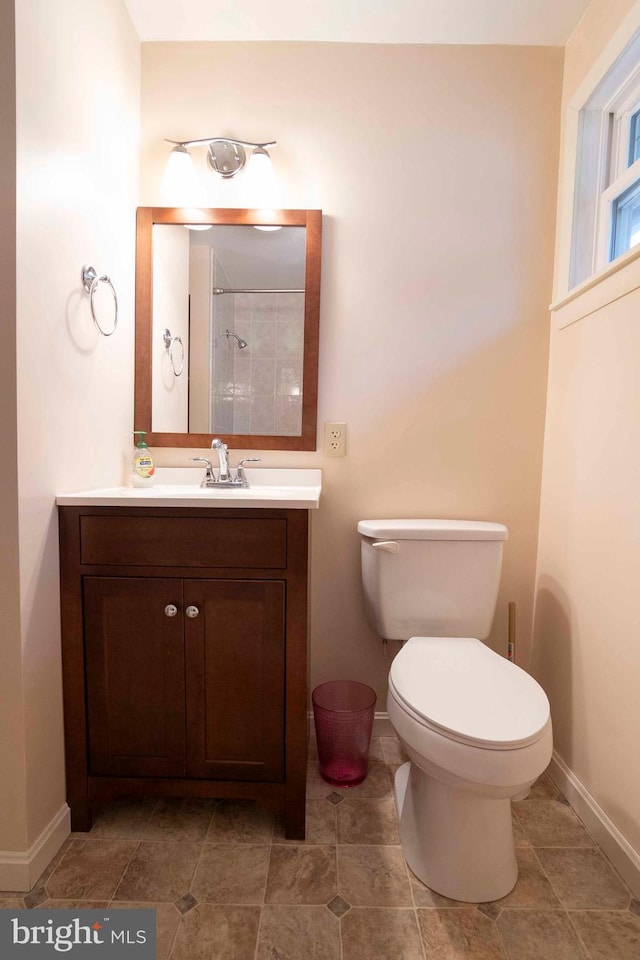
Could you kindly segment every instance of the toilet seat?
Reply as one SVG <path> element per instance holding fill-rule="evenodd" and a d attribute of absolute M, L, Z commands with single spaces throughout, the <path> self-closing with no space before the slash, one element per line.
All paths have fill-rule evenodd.
<path fill-rule="evenodd" d="M 537 742 L 549 726 L 550 709 L 546 695 L 537 682 L 523 670 L 494 652 L 475 638 L 412 637 L 394 659 L 389 676 L 389 687 L 399 705 L 405 704 L 414 719 L 447 738 L 473 746 L 497 750 L 516 749 Z"/>

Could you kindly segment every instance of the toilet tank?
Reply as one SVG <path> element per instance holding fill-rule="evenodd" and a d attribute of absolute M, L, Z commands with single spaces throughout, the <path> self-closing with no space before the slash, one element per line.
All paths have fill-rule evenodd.
<path fill-rule="evenodd" d="M 508 535 L 507 527 L 497 523 L 455 520 L 387 520 L 362 520 L 357 525 L 361 540 L 361 560 L 366 616 L 372 628 L 384 639 L 407 640 L 414 636 L 469 637 L 484 639 L 488 636 L 495 611 L 501 572 L 503 544 Z"/>

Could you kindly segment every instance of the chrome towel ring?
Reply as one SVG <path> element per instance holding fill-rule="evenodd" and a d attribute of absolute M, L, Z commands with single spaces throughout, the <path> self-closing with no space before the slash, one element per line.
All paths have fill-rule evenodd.
<path fill-rule="evenodd" d="M 183 343 L 180 336 L 172 336 L 168 328 L 165 328 L 163 332 L 163 339 L 165 346 L 168 351 L 172 370 L 175 377 L 179 377 L 182 373 L 184 368 L 185 352 Z M 176 363 L 174 355 L 174 350 L 176 343 L 179 344 L 181 353 L 179 369 L 176 369 Z"/>
<path fill-rule="evenodd" d="M 116 330 L 118 322 L 118 304 L 116 292 L 111 279 L 106 275 L 99 276 L 93 267 L 85 265 L 82 269 L 82 282 L 84 287 L 90 298 L 90 304 L 92 316 L 95 324 L 99 332 L 106 337 L 111 336 Z M 95 294 L 100 283 L 106 283 L 111 289 L 114 301 L 114 317 L 112 330 L 107 331 L 101 326 L 96 315 L 94 300 Z"/>

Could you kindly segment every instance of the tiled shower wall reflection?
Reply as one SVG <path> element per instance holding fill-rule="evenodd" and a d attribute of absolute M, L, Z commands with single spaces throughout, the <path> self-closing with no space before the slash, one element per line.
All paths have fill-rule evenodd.
<path fill-rule="evenodd" d="M 212 365 L 213 374 L 211 405 L 212 415 L 211 432 L 243 434 L 271 434 L 291 436 L 301 435 L 304 314 L 304 293 L 245 293 L 213 295 L 212 327 L 214 331 Z M 245 349 L 239 349 L 237 340 L 224 336 L 227 329 L 247 342 Z M 216 285 L 224 285 L 216 279 Z"/>

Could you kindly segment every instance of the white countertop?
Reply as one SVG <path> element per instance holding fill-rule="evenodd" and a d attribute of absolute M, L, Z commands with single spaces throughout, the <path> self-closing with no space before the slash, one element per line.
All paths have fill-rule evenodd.
<path fill-rule="evenodd" d="M 321 469 L 274 468 L 246 469 L 246 475 L 250 485 L 248 488 L 201 488 L 199 485 L 204 476 L 204 469 L 188 467 L 157 467 L 154 485 L 146 488 L 123 487 L 107 488 L 60 494 L 56 498 L 56 504 L 63 506 L 180 507 L 222 507 L 302 509 L 318 509 L 322 483 Z"/>

